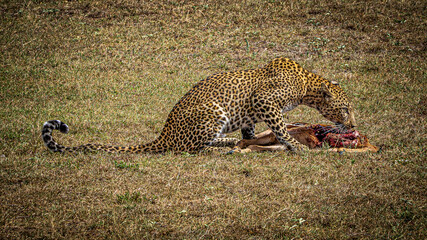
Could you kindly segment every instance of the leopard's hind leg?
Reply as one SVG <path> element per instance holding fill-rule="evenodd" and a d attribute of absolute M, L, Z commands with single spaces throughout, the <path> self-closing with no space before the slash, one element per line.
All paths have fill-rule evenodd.
<path fill-rule="evenodd" d="M 192 114 L 188 114 L 185 120 L 185 124 L 178 126 L 185 135 L 179 134 L 180 137 L 178 146 L 183 146 L 177 151 L 195 152 L 200 151 L 207 152 L 217 148 L 234 147 L 238 140 L 234 138 L 221 138 L 229 123 L 229 119 L 225 111 L 217 103 L 209 103 L 201 105 L 189 110 Z"/>

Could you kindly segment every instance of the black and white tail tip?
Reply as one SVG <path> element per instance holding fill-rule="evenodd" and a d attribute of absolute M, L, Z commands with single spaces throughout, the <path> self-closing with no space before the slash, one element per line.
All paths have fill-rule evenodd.
<path fill-rule="evenodd" d="M 52 136 L 53 129 L 54 130 L 58 130 L 63 133 L 68 133 L 69 129 L 69 127 L 64 123 L 59 120 L 52 120 L 44 123 L 42 130 L 42 138 L 45 144 L 48 148 L 50 150 L 56 152 L 63 152 L 65 148 L 65 147 L 55 142 L 55 141 Z"/>

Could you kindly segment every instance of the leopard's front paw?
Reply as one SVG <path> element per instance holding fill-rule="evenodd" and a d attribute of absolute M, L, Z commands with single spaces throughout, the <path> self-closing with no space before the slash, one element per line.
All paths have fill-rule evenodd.
<path fill-rule="evenodd" d="M 291 149 L 292 151 L 297 152 L 304 152 L 309 151 L 309 147 L 305 145 L 298 142 L 299 143 L 293 143 Z"/>

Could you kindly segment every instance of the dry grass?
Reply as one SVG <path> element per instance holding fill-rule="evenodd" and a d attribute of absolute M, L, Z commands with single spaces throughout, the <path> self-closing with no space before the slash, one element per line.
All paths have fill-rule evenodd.
<path fill-rule="evenodd" d="M 0 6 L 0 120 L 0 239 L 38 239 L 103 238 L 124 239 L 158 238 L 295 239 L 426 239 L 426 83 L 426 4 L 421 1 L 371 1 L 367 4 L 361 1 L 243 1 L 125 1 L 1 1 Z M 367 133 L 373 143 L 384 147 L 380 154 L 339 155 L 324 153 L 309 153 L 298 155 L 271 153 L 226 156 L 217 154 L 196 156 L 185 154 L 108 155 L 102 154 L 61 155 L 48 152 L 39 137 L 43 121 L 59 118 L 70 125 L 71 131 L 68 136 L 57 136 L 58 140 L 67 145 L 96 142 L 124 145 L 146 142 L 158 135 L 169 111 L 182 95 L 196 82 L 215 72 L 259 67 L 278 56 L 286 56 L 329 79 L 339 81 L 353 99 L 361 132 Z M 289 121 L 319 122 L 324 120 L 315 111 L 301 106 L 289 114 Z"/>

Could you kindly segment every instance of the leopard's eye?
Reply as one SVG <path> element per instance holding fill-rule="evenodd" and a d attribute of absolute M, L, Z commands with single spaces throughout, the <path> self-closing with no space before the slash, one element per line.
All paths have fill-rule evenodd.
<path fill-rule="evenodd" d="M 342 108 L 345 113 L 348 114 L 349 114 L 349 109 L 345 107 Z"/>

